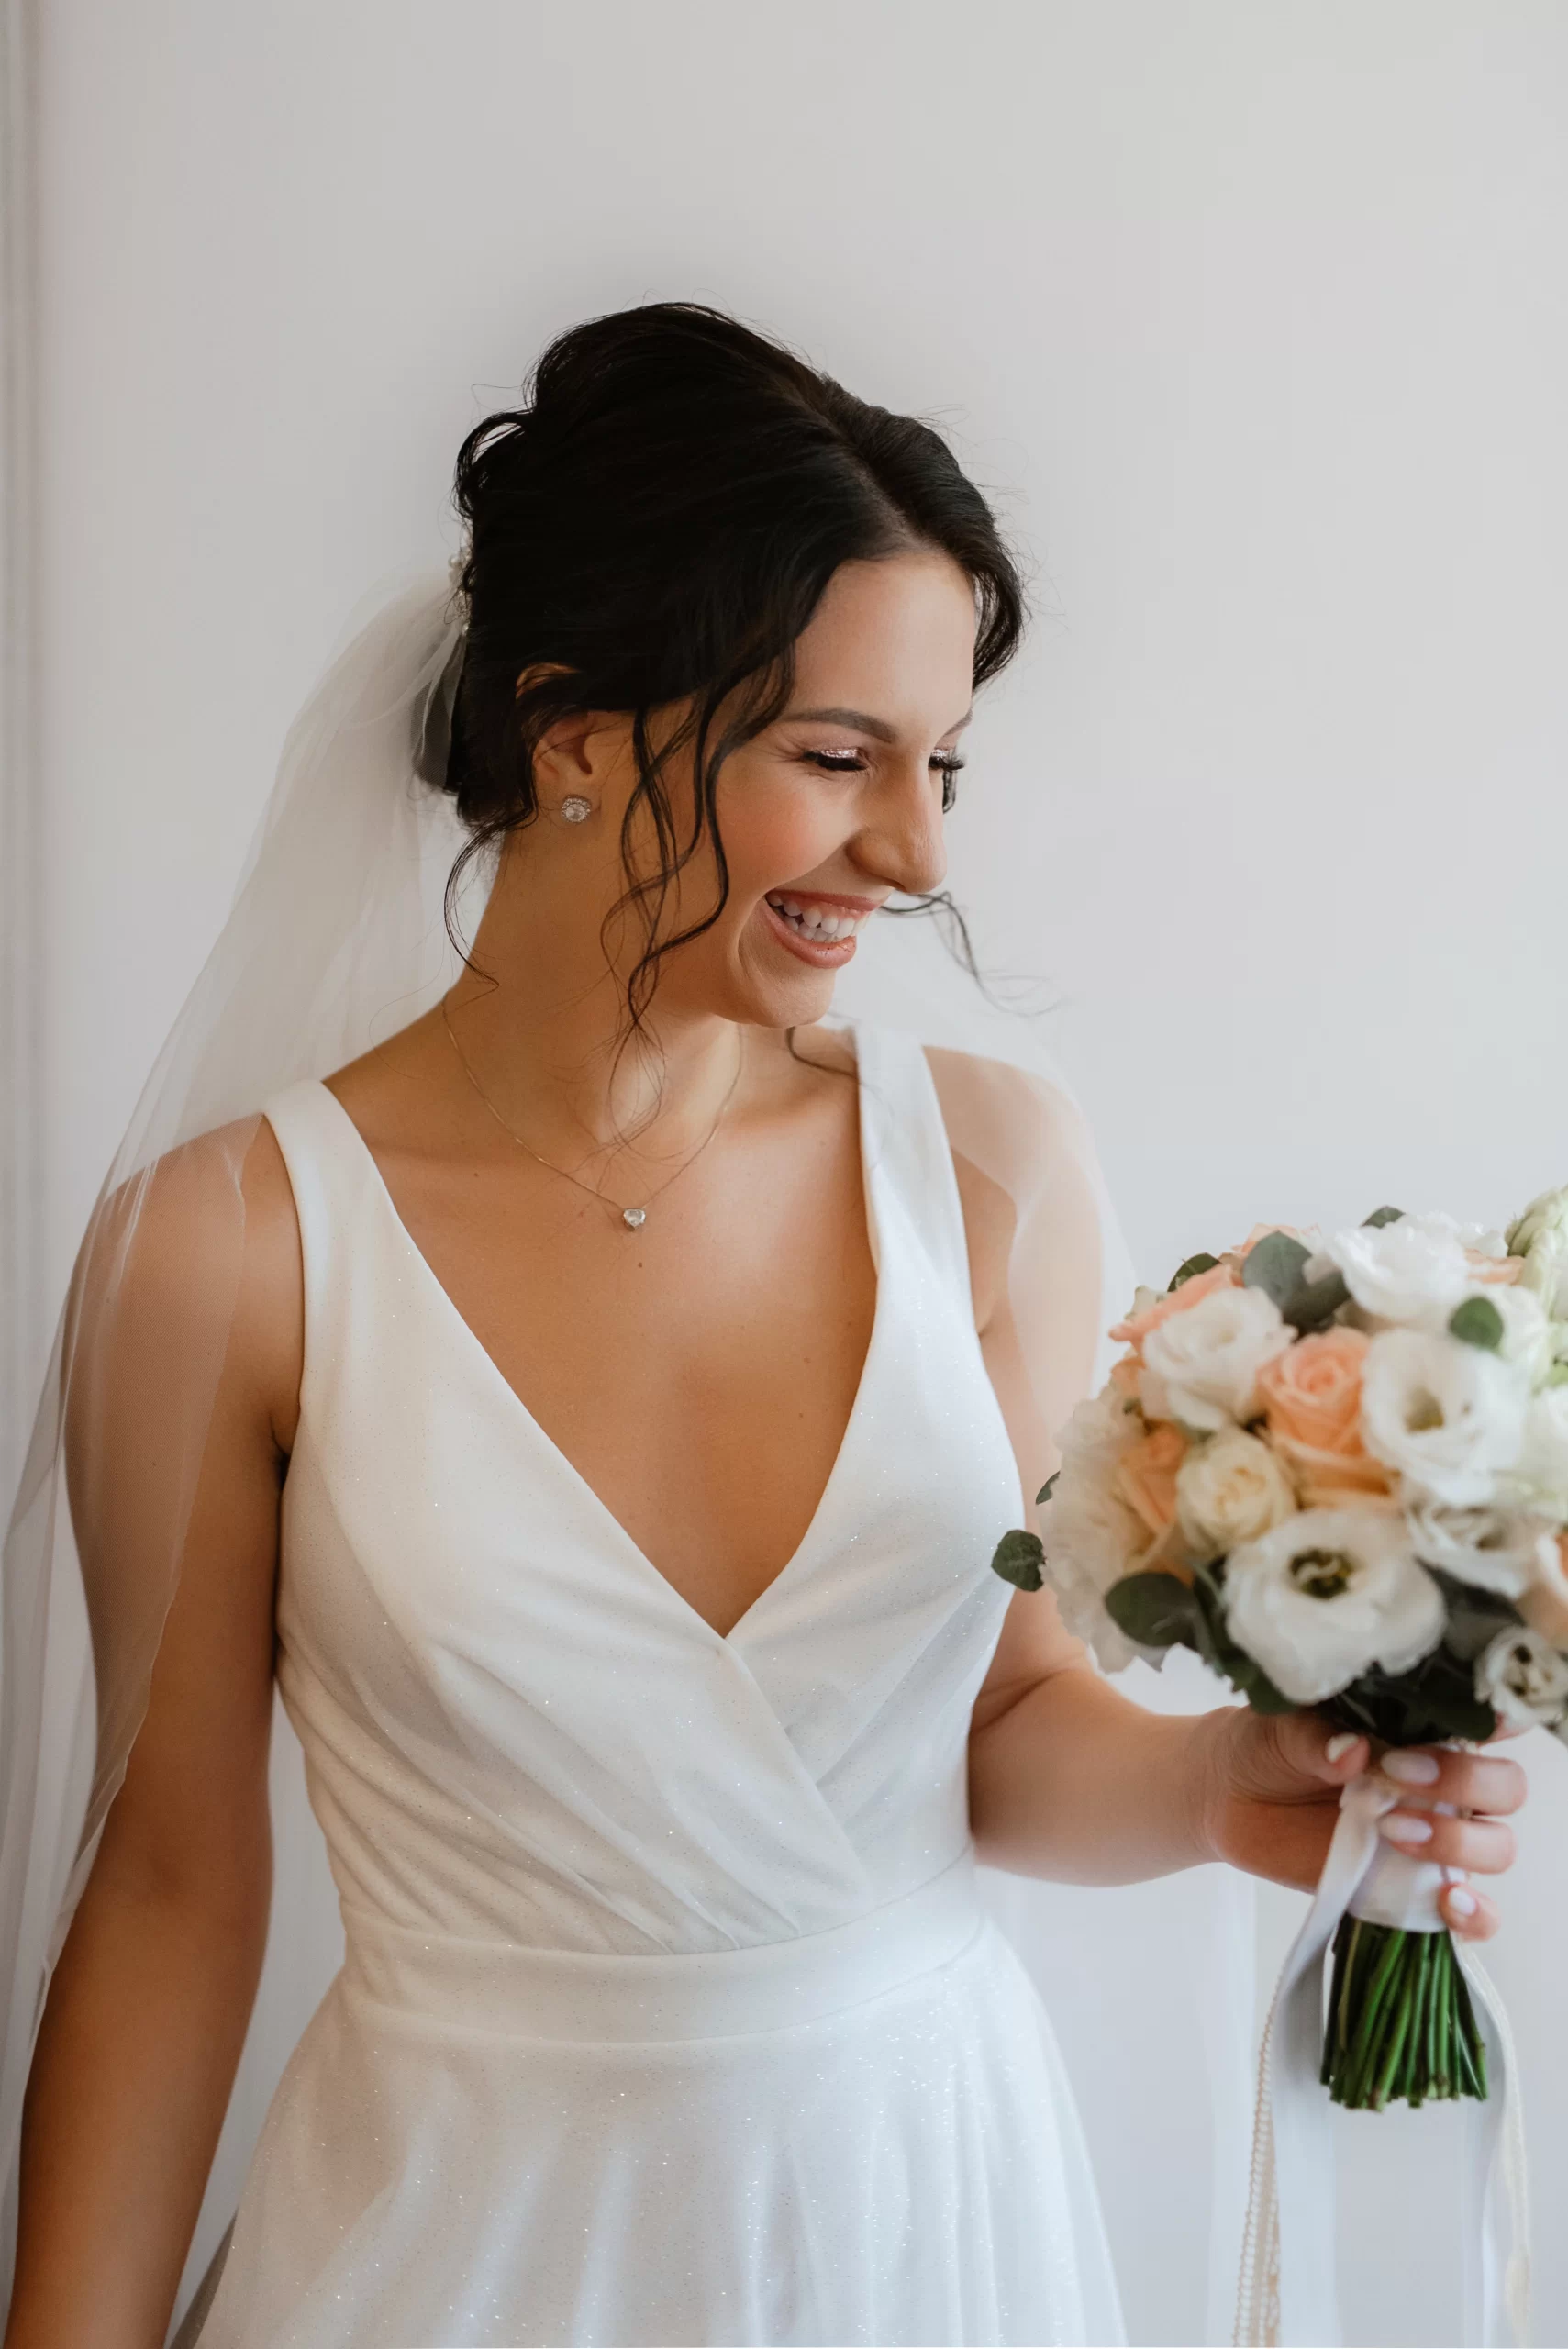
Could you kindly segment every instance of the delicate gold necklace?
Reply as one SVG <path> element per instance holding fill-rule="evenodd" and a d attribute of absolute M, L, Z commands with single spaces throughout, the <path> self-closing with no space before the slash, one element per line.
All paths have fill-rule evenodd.
<path fill-rule="evenodd" d="M 439 1002 L 443 1023 L 458 1060 L 480 1100 L 511 1140 L 538 1163 L 562 1177 L 595 1198 L 626 1228 L 634 1231 L 645 1222 L 649 1207 L 684 1174 L 713 1140 L 728 1111 L 739 1082 L 744 1058 L 744 1031 L 738 1029 L 737 1068 L 715 1121 L 695 1151 L 641 1206 L 619 1207 L 600 1189 L 539 1154 L 506 1120 L 484 1090 L 462 1047 L 451 1023 L 446 996 Z"/>

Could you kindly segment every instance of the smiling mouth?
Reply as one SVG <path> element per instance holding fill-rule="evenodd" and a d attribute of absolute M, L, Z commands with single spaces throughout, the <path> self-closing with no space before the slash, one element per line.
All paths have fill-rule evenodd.
<path fill-rule="evenodd" d="M 794 933 L 817 945 L 854 940 L 870 917 L 870 908 L 862 909 L 812 896 L 797 896 L 784 890 L 769 893 L 765 903 Z"/>

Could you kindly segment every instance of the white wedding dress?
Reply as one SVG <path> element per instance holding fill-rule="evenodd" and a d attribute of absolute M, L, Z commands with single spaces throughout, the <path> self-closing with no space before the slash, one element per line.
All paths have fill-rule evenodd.
<path fill-rule="evenodd" d="M 1048 2020 L 1018 1962 L 976 1898 L 966 1805 L 966 1731 L 1011 1593 L 988 1564 L 999 1532 L 1024 1520 L 1019 1479 L 974 1333 L 960 1199 L 934 1084 L 914 1040 L 858 1026 L 865 1203 L 878 1279 L 873 1332 L 849 1427 L 809 1530 L 784 1571 L 722 1639 L 651 1565 L 507 1386 L 414 1246 L 351 1120 L 322 1085 L 295 1085 L 267 1108 L 290 1172 L 303 1238 L 307 1320 L 299 1431 L 284 1489 L 278 1669 L 344 1909 L 347 1959 L 284 2072 L 250 2173 L 201 2349 L 413 2349 L 413 2344 L 1112 2343 L 1123 2336 L 1090 2170 Z"/>

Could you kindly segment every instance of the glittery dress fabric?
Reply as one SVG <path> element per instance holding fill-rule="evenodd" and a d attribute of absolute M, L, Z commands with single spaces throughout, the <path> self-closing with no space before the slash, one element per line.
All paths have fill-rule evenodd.
<path fill-rule="evenodd" d="M 721 1638 L 651 1564 L 506 1385 L 416 1250 L 352 1122 L 323 1085 L 301 1083 L 268 1104 L 298 1206 L 306 1291 L 300 1427 L 284 1492 L 278 1672 L 343 1909 L 347 1958 L 284 2071 L 253 2159 L 201 2349 L 459 2349 L 459 2343 L 1114 2343 L 1123 2333 L 1090 2168 L 1047 2017 L 1018 1959 L 975 1895 L 966 1804 L 966 1730 L 1010 1594 L 988 1565 L 998 1532 L 1023 1519 L 1018 1476 L 974 1332 L 957 1181 L 926 1058 L 913 1038 L 857 1023 L 863 1191 L 878 1283 L 873 1335 L 848 1430 L 810 1527 L 784 1570 Z"/>

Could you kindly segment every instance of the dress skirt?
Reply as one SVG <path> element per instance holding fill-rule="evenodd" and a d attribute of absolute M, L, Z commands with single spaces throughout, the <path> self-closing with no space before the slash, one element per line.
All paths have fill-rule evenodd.
<path fill-rule="evenodd" d="M 413 2349 L 413 2343 L 1101 2343 L 1123 2338 L 1087 2159 L 1047 2017 L 1010 1946 L 979 1907 L 969 1854 L 925 1887 L 848 1925 L 784 1943 L 695 1955 L 605 1956 L 422 1936 L 351 1916 L 347 1963 L 295 2053 L 260 2147 L 201 2349 Z"/>

